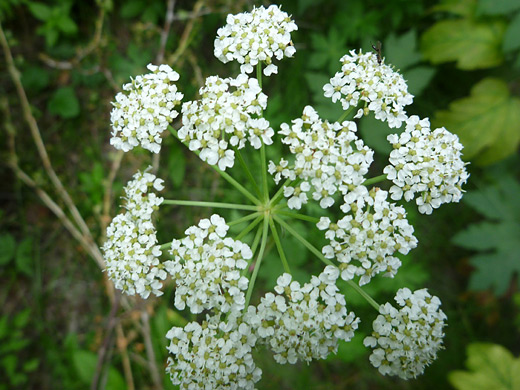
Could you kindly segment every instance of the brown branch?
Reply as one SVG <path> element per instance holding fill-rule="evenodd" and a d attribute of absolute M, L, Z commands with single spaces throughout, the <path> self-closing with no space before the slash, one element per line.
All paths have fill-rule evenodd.
<path fill-rule="evenodd" d="M 142 330 L 145 347 L 147 356 L 148 364 L 148 369 L 151 375 L 154 386 L 154 390 L 162 390 L 163 388 L 156 361 L 155 355 L 151 338 L 151 332 L 149 320 L 149 316 L 146 309 L 141 312 Z"/>
<path fill-rule="evenodd" d="M 89 242 L 94 243 L 90 230 L 81 216 L 75 204 L 61 182 L 53 168 L 44 143 L 37 123 L 31 111 L 30 104 L 20 78 L 20 73 L 16 67 L 6 38 L 0 22 L 0 40 L 6 59 L 8 71 L 12 79 L 18 94 L 22 108 L 24 118 L 28 124 L 33 139 L 36 145 L 37 149 L 45 170 L 48 175 L 58 194 L 67 206 L 72 215 L 72 217 L 82 233 Z"/>
<path fill-rule="evenodd" d="M 109 174 L 105 182 L 105 191 L 103 199 L 103 210 L 101 218 L 101 229 L 103 236 L 105 233 L 108 225 L 110 221 L 110 214 L 113 192 L 112 194 L 113 185 L 116 175 L 120 168 L 121 162 L 125 152 L 119 151 L 115 154 L 115 158 L 112 162 L 110 169 Z"/>
<path fill-rule="evenodd" d="M 172 56 L 171 61 L 172 64 L 176 63 L 181 56 L 187 48 L 189 44 L 190 39 L 194 24 L 197 19 L 193 18 L 187 24 L 182 34 L 178 48 Z M 205 0 L 198 0 L 195 4 L 192 12 L 197 15 L 203 6 L 204 6 Z"/>
<path fill-rule="evenodd" d="M 156 57 L 156 64 L 158 65 L 162 63 L 164 59 L 164 54 L 169 34 L 174 17 L 175 0 L 168 0 L 167 9 L 164 26 L 161 32 L 160 43 L 159 50 Z"/>

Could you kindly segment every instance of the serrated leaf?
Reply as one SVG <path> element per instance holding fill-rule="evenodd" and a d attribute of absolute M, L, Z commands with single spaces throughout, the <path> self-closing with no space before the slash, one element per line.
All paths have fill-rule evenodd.
<path fill-rule="evenodd" d="M 63 118 L 71 118 L 75 117 L 79 114 L 80 110 L 79 102 L 74 91 L 73 87 L 64 87 L 55 91 L 48 104 L 48 110 L 53 114 L 61 116 Z"/>
<path fill-rule="evenodd" d="M 478 0 L 477 14 L 494 15 L 508 15 L 516 10 L 520 9 L 520 2 L 517 0 Z"/>
<path fill-rule="evenodd" d="M 455 15 L 464 16 L 468 17 L 474 15 L 477 5 L 476 0 L 442 0 L 440 3 L 432 7 L 432 11 L 447 12 L 451 13 Z"/>
<path fill-rule="evenodd" d="M 505 33 L 502 47 L 505 52 L 513 51 L 520 48 L 520 13 L 519 11 L 511 21 Z"/>
<path fill-rule="evenodd" d="M 520 142 L 520 99 L 511 97 L 506 83 L 500 79 L 486 78 L 478 83 L 472 88 L 470 96 L 455 101 L 451 103 L 448 110 L 437 112 L 433 122 L 435 126 L 443 126 L 458 135 L 464 147 L 464 159 L 474 159 L 475 162 L 483 165 L 495 162 L 515 152 Z"/>
<path fill-rule="evenodd" d="M 511 278 L 515 273 L 520 272 L 520 259 L 518 254 L 520 253 L 520 230 L 517 230 L 516 247 L 508 251 L 499 251 L 487 254 L 474 255 L 469 261 L 476 269 L 471 275 L 469 285 L 469 289 L 478 291 L 492 289 L 498 295 L 505 293 L 509 286 Z"/>
<path fill-rule="evenodd" d="M 467 350 L 468 358 L 466 364 L 468 371 L 453 371 L 449 373 L 448 378 L 450 383 L 458 390 L 518 390 L 520 387 L 520 360 L 516 358 L 506 349 L 500 345 L 487 343 L 473 343 L 468 346 Z"/>
<path fill-rule="evenodd" d="M 415 96 L 419 96 L 422 92 L 428 85 L 432 79 L 438 69 L 428 66 L 418 66 L 404 71 L 403 72 L 403 76 L 406 81 L 408 86 L 408 90 L 411 94 Z"/>
<path fill-rule="evenodd" d="M 0 235 L 0 266 L 4 265 L 10 262 L 13 257 L 14 257 L 16 249 L 16 242 L 13 236 L 9 233 L 4 233 Z"/>
<path fill-rule="evenodd" d="M 385 63 L 394 65 L 396 68 L 405 69 L 421 61 L 421 54 L 416 49 L 416 31 L 412 29 L 407 32 L 397 37 L 392 33 L 384 42 L 382 49 L 385 59 Z"/>
<path fill-rule="evenodd" d="M 496 220 L 513 221 L 520 221 L 520 202 L 517 201 L 520 199 L 520 185 L 512 176 L 505 176 L 495 185 L 491 185 L 480 189 L 469 192 L 464 196 L 463 201 L 480 213 L 490 219 Z"/>
<path fill-rule="evenodd" d="M 456 61 L 456 66 L 460 69 L 466 70 L 483 69 L 500 65 L 503 61 L 503 55 L 501 51 L 502 41 L 506 26 L 502 20 L 492 20 L 484 22 L 477 22 L 471 19 L 457 19 L 455 20 L 444 20 L 436 23 L 423 34 L 421 40 L 421 49 L 425 58 L 435 64 Z"/>
<path fill-rule="evenodd" d="M 498 223 L 482 222 L 483 223 L 473 224 L 464 230 L 457 233 L 453 238 L 454 243 L 464 248 L 478 250 L 488 250 L 498 248 L 507 248 L 512 241 L 507 241 L 509 240 L 520 239 L 520 235 L 515 237 L 515 231 L 519 229 L 518 224 L 511 222 Z"/>

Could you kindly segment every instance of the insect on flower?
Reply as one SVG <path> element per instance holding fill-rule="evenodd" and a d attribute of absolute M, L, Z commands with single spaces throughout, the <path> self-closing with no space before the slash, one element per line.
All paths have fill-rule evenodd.
<path fill-rule="evenodd" d="M 376 52 L 377 56 L 377 60 L 379 65 L 383 64 L 382 63 L 383 58 L 382 57 L 382 45 L 380 41 L 379 42 L 378 40 L 377 45 L 372 45 L 373 50 Z"/>

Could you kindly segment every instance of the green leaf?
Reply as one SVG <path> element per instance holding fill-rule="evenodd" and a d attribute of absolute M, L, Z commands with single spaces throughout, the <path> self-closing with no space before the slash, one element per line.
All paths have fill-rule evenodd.
<path fill-rule="evenodd" d="M 17 270 L 23 273 L 28 276 L 33 275 L 33 241 L 31 237 L 26 238 L 20 242 L 17 248 L 16 253 L 15 263 L 16 263 Z"/>
<path fill-rule="evenodd" d="M 385 58 L 385 63 L 394 65 L 396 68 L 405 69 L 421 61 L 421 54 L 416 49 L 416 31 L 412 29 L 406 33 L 398 37 L 392 34 L 384 41 L 384 45 L 382 47 L 383 55 Z"/>
<path fill-rule="evenodd" d="M 49 19 L 51 17 L 52 13 L 52 9 L 48 6 L 44 4 L 36 2 L 28 2 L 27 5 L 29 9 L 29 10 L 33 16 L 41 21 L 45 21 Z"/>
<path fill-rule="evenodd" d="M 173 184 L 174 188 L 179 188 L 182 184 L 184 180 L 186 169 L 186 159 L 183 151 L 179 143 L 174 143 L 171 148 L 172 148 L 168 162 L 168 166 L 169 176 Z"/>
<path fill-rule="evenodd" d="M 520 359 L 516 358 L 506 349 L 500 345 L 487 343 L 473 343 L 468 346 L 467 351 L 468 357 L 466 364 L 468 371 L 453 371 L 449 373 L 448 378 L 449 382 L 458 390 L 518 390 L 520 387 Z"/>
<path fill-rule="evenodd" d="M 22 329 L 26 326 L 30 318 L 31 312 L 32 311 L 28 308 L 24 310 L 23 310 L 15 315 L 13 322 L 13 324 L 15 328 Z"/>
<path fill-rule="evenodd" d="M 405 70 L 402 72 L 403 76 L 406 81 L 408 86 L 408 90 L 411 94 L 415 96 L 419 96 L 422 92 L 429 84 L 438 69 L 428 66 L 418 66 L 411 69 Z"/>
<path fill-rule="evenodd" d="M 23 367 L 23 371 L 26 372 L 30 372 L 34 371 L 38 368 L 39 364 L 39 359 L 35 358 L 34 358 L 24 362 Z"/>
<path fill-rule="evenodd" d="M 62 32 L 66 34 L 71 35 L 76 33 L 78 29 L 76 23 L 67 15 L 63 14 L 62 13 L 56 21 L 56 23 L 58 27 Z"/>
<path fill-rule="evenodd" d="M 510 222 L 511 223 L 499 223 L 483 222 L 478 224 L 473 224 L 464 230 L 457 233 L 453 238 L 454 243 L 464 248 L 478 250 L 487 250 L 497 248 L 504 246 L 508 246 L 509 242 L 508 240 L 520 237 L 515 235 L 519 228 L 518 224 Z"/>
<path fill-rule="evenodd" d="M 505 33 L 503 44 L 503 51 L 508 52 L 513 51 L 520 48 L 520 11 L 511 21 Z"/>
<path fill-rule="evenodd" d="M 342 115 L 343 111 L 340 102 L 333 104 L 330 98 L 324 98 L 323 86 L 330 81 L 330 77 L 326 74 L 317 72 L 306 72 L 305 78 L 312 93 L 312 99 L 314 107 L 318 112 L 321 118 L 331 121 L 335 121 Z"/>
<path fill-rule="evenodd" d="M 74 91 L 73 87 L 64 87 L 57 90 L 56 91 L 51 98 L 48 104 L 48 109 L 52 114 L 57 115 L 63 118 L 72 118 L 78 116 L 80 109 L 79 103 Z"/>
<path fill-rule="evenodd" d="M 468 17 L 473 16 L 475 12 L 477 4 L 476 5 L 476 0 L 442 0 L 440 3 L 432 7 L 432 11 L 444 12 L 448 12 L 456 15 Z"/>
<path fill-rule="evenodd" d="M 49 83 L 49 73 L 43 67 L 28 65 L 24 69 L 22 73 L 22 81 L 25 88 L 38 92 L 45 88 Z"/>
<path fill-rule="evenodd" d="M 477 14 L 494 15 L 508 15 L 516 10 L 520 9 L 520 2 L 517 0 L 478 0 Z"/>
<path fill-rule="evenodd" d="M 89 351 L 77 350 L 73 352 L 72 358 L 74 366 L 79 377 L 84 384 L 90 385 L 97 366 L 97 355 Z M 110 366 L 108 373 L 106 388 L 112 390 L 123 390 L 127 388 L 124 380 L 120 373 L 114 368 Z"/>
<path fill-rule="evenodd" d="M 396 129 L 390 128 L 386 123 L 376 119 L 373 114 L 362 118 L 359 123 L 359 128 L 363 139 L 366 145 L 378 152 L 385 155 L 389 155 L 392 149 L 392 147 L 387 140 L 387 136 L 391 134 L 396 133 Z"/>
<path fill-rule="evenodd" d="M 16 242 L 13 236 L 9 233 L 0 234 L 0 266 L 4 265 L 10 262 L 13 258 L 15 254 L 16 248 Z"/>
<path fill-rule="evenodd" d="M 454 61 L 459 69 L 468 70 L 489 68 L 499 65 L 503 62 L 503 55 L 501 51 L 501 46 L 506 24 L 500 20 L 492 20 L 484 22 L 477 22 L 471 19 L 457 19 L 455 20 L 444 20 L 436 23 L 423 34 L 421 41 L 421 47 L 424 57 L 435 64 Z"/>
<path fill-rule="evenodd" d="M 500 160 L 515 152 L 520 142 L 520 99 L 511 97 L 506 83 L 500 79 L 486 78 L 478 83 L 472 88 L 470 96 L 450 103 L 449 110 L 437 112 L 433 122 L 435 126 L 444 126 L 449 130 L 457 134 L 465 147 L 463 151 L 465 159 L 473 159 L 477 163 L 483 165 L 490 164 Z"/>
<path fill-rule="evenodd" d="M 464 196 L 463 201 L 468 204 L 479 213 L 490 219 L 508 221 L 520 221 L 520 202 L 517 200 L 520 199 L 520 185 L 514 177 L 510 176 L 501 177 L 496 185 L 492 185 L 469 192 Z"/>

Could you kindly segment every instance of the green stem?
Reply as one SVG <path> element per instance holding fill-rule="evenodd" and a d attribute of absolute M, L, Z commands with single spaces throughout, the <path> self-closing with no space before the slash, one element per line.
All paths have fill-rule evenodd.
<path fill-rule="evenodd" d="M 236 225 L 254 218 L 258 217 L 261 213 L 262 212 L 255 212 L 243 217 L 233 221 L 229 222 L 227 222 L 227 225 L 230 226 Z"/>
<path fill-rule="evenodd" d="M 304 238 L 300 235 L 288 224 L 280 218 L 275 215 L 274 218 L 277 222 L 285 228 L 298 240 L 303 244 L 324 263 L 336 267 L 332 262 L 324 257 L 322 253 Z M 359 286 L 352 280 L 348 280 L 347 283 L 353 288 L 364 298 L 379 312 L 379 304 L 371 297 Z"/>
<path fill-rule="evenodd" d="M 367 293 L 356 283 L 352 280 L 348 280 L 347 283 L 357 292 L 370 303 L 371 307 L 372 305 L 379 313 L 379 309 L 380 305 Z"/>
<path fill-rule="evenodd" d="M 283 193 L 284 187 L 288 186 L 292 181 L 292 180 L 288 178 L 282 185 L 275 194 L 272 198 L 269 204 L 271 207 L 275 206 L 283 197 Z"/>
<path fill-rule="evenodd" d="M 246 175 L 253 186 L 258 197 L 259 197 L 263 196 L 250 170 L 242 156 L 239 150 L 235 147 L 234 146 L 235 154 Z"/>
<path fill-rule="evenodd" d="M 276 226 L 272 218 L 269 218 L 269 222 L 271 230 L 273 234 L 273 238 L 275 242 L 276 246 L 282 262 L 285 272 L 291 274 L 290 268 L 287 260 L 279 237 L 277 231 Z"/>
<path fill-rule="evenodd" d="M 280 210 L 276 210 L 275 213 L 279 215 L 282 215 L 293 218 L 308 221 L 316 224 L 318 223 L 320 219 L 316 217 L 307 216 L 307 215 Z"/>
<path fill-rule="evenodd" d="M 381 182 L 387 179 L 387 175 L 383 174 L 366 180 L 361 184 L 365 186 L 366 186 L 380 182 Z"/>
<path fill-rule="evenodd" d="M 169 205 L 195 206 L 198 207 L 209 207 L 230 209 L 243 210 L 258 211 L 258 206 L 227 203 L 214 202 L 198 201 L 176 200 L 164 200 L 162 204 Z"/>
<path fill-rule="evenodd" d="M 260 200 L 259 200 L 244 187 L 238 182 L 225 172 L 221 170 L 215 165 L 210 165 L 210 167 L 220 174 L 220 175 L 246 197 L 253 203 L 259 205 L 261 204 Z M 181 141 L 176 130 L 172 126 L 168 126 L 168 128 L 173 135 L 186 146 L 189 147 L 185 143 Z M 191 151 L 199 157 L 200 152 L 198 151 Z"/>
<path fill-rule="evenodd" d="M 161 244 L 160 247 L 161 251 L 165 249 L 169 249 L 171 246 L 172 242 L 167 242 L 169 243 Z"/>
<path fill-rule="evenodd" d="M 266 158 L 265 145 L 262 139 L 262 145 L 260 150 L 261 152 L 261 165 L 262 177 L 263 197 L 266 204 L 269 199 L 268 187 L 267 176 L 267 169 Z"/>
<path fill-rule="evenodd" d="M 262 89 L 262 66 L 260 62 L 258 62 L 256 70 L 258 83 L 259 83 L 260 89 Z"/>
<path fill-rule="evenodd" d="M 356 112 L 359 106 L 360 105 L 356 106 L 352 106 L 347 109 L 341 116 L 337 121 L 338 123 L 342 123 L 355 109 Z M 350 119 L 352 119 L 351 117 Z"/>
<path fill-rule="evenodd" d="M 254 286 L 259 270 L 263 257 L 264 251 L 266 246 L 268 234 L 269 220 L 269 215 L 264 215 L 264 221 L 262 234 L 262 238 L 259 251 L 254 269 L 250 279 L 249 284 L 248 290 L 246 296 L 246 301 L 244 310 L 247 310 L 252 294 Z"/>
<path fill-rule="evenodd" d="M 287 223 L 282 219 L 276 215 L 273 215 L 274 220 L 282 226 L 299 241 L 305 246 L 317 257 L 324 263 L 327 265 L 331 265 L 335 266 L 330 260 L 325 258 L 321 252 L 310 243 L 303 237 L 294 229 Z"/>
<path fill-rule="evenodd" d="M 263 215 L 259 215 L 256 219 L 247 226 L 235 239 L 236 240 L 240 240 L 246 235 L 263 219 Z"/>
<path fill-rule="evenodd" d="M 256 250 L 260 242 L 260 238 L 262 237 L 262 233 L 263 229 L 261 225 L 258 229 L 252 244 L 251 249 L 253 254 L 256 253 Z"/>

